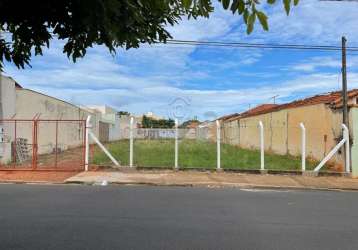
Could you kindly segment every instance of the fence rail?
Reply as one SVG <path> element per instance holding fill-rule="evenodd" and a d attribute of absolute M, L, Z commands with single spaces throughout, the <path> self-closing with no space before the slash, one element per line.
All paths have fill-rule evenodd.
<path fill-rule="evenodd" d="M 75 170 L 84 169 L 85 141 L 85 120 L 73 120 L 27 119 L 2 119 L 0 123 L 1 132 L 0 137 L 0 169 L 28 169 L 37 170 L 44 169 L 48 170 L 52 169 L 57 170 Z"/>

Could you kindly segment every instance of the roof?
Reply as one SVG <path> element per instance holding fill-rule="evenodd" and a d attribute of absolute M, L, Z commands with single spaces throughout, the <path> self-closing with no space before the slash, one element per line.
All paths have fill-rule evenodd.
<path fill-rule="evenodd" d="M 195 128 L 199 126 L 200 122 L 198 121 L 194 121 L 190 122 L 187 126 L 187 128 Z"/>
<path fill-rule="evenodd" d="M 254 108 L 250 109 L 247 111 L 240 114 L 240 117 L 255 116 L 253 115 L 261 114 L 261 113 L 270 111 L 275 108 L 281 105 L 275 104 L 263 104 L 258 106 L 257 106 Z"/>
<path fill-rule="evenodd" d="M 233 114 L 225 115 L 218 118 L 217 120 L 228 120 L 228 119 L 241 115 L 239 113 L 235 113 Z"/>
<path fill-rule="evenodd" d="M 342 91 L 335 91 L 331 92 L 317 95 L 303 99 L 293 101 L 293 102 L 282 104 L 263 104 L 242 113 L 241 113 L 234 117 L 229 117 L 230 121 L 238 119 L 269 113 L 291 108 L 296 108 L 304 106 L 308 106 L 312 105 L 323 104 L 329 105 L 332 109 L 340 108 L 342 105 Z M 358 96 L 358 89 L 355 89 L 348 91 L 348 98 L 353 98 Z"/>
<path fill-rule="evenodd" d="M 22 88 L 22 86 L 16 81 L 11 77 L 10 76 L 2 75 L 1 74 L 2 77 L 7 78 L 11 80 L 15 83 L 15 87 L 18 88 Z"/>
<path fill-rule="evenodd" d="M 270 111 L 271 109 L 276 107 L 280 105 L 277 104 L 264 104 L 257 106 L 242 113 L 237 113 L 225 116 L 224 115 L 221 119 L 224 121 L 231 122 L 229 121 L 234 121 L 243 117 L 253 116 L 259 114 L 266 111 Z"/>
<path fill-rule="evenodd" d="M 20 84 L 15 81 L 15 87 L 20 89 L 23 88 Z"/>
<path fill-rule="evenodd" d="M 332 102 L 332 105 L 335 107 L 333 108 L 338 108 L 342 107 L 342 96 L 338 96 L 340 97 L 336 99 L 336 100 Z M 348 101 L 351 98 L 353 98 L 357 96 L 358 96 L 358 89 L 354 89 L 350 91 L 346 94 L 348 95 Z"/>

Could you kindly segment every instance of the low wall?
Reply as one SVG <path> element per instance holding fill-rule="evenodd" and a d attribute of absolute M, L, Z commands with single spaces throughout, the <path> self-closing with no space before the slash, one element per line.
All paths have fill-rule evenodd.
<path fill-rule="evenodd" d="M 222 142 L 250 149 L 259 149 L 260 145 L 260 133 L 258 125 L 260 120 L 263 122 L 264 128 L 265 151 L 283 155 L 287 154 L 297 156 L 301 154 L 301 130 L 299 125 L 302 121 L 306 128 L 306 153 L 307 157 L 317 160 L 323 159 L 342 137 L 342 131 L 341 127 L 342 119 L 342 112 L 333 110 L 324 104 L 308 106 L 298 107 L 240 119 L 231 121 L 222 121 Z M 340 150 L 332 159 L 330 163 L 335 165 L 338 170 L 343 168 L 343 156 Z M 350 121 L 352 119 L 350 111 Z"/>

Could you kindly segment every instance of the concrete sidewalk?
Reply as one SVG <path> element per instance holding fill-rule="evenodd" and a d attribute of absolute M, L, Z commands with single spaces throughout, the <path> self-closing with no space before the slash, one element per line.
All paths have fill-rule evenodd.
<path fill-rule="evenodd" d="M 308 189 L 329 189 L 358 190 L 358 179 L 354 179 L 346 177 L 337 177 L 329 176 L 315 177 L 295 175 L 271 175 L 249 174 L 236 173 L 216 172 L 182 171 L 172 171 L 168 170 L 158 171 L 138 171 L 97 171 L 83 172 L 76 175 L 65 180 L 66 183 L 99 184 L 105 181 L 111 184 L 135 184 L 158 185 L 198 186 L 217 187 L 245 187 L 268 188 L 285 188 Z"/>

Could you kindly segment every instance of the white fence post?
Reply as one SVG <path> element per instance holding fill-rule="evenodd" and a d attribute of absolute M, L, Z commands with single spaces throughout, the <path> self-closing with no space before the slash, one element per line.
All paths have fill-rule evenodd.
<path fill-rule="evenodd" d="M 318 172 L 324 165 L 329 160 L 330 160 L 333 155 L 346 143 L 346 160 L 345 158 L 346 172 L 349 173 L 350 171 L 350 158 L 349 131 L 346 125 L 344 124 L 342 124 L 343 134 L 343 139 L 331 150 L 317 166 L 314 170 L 314 172 Z"/>
<path fill-rule="evenodd" d="M 178 119 L 175 119 L 175 169 L 178 169 L 179 168 L 178 163 Z"/>
<path fill-rule="evenodd" d="M 350 149 L 349 132 L 348 127 L 344 124 L 342 124 L 343 132 L 343 137 L 345 140 L 345 162 L 346 172 L 349 173 L 350 171 Z"/>
<path fill-rule="evenodd" d="M 104 152 L 111 160 L 116 166 L 119 166 L 120 164 L 118 162 L 110 153 L 98 139 L 92 132 L 91 130 L 92 126 L 90 122 L 91 116 L 89 115 L 86 120 L 85 133 L 85 138 L 86 142 L 85 149 L 85 171 L 88 171 L 89 169 L 89 138 L 91 137 L 96 143 Z"/>
<path fill-rule="evenodd" d="M 130 129 L 129 133 L 130 132 L 129 136 L 130 138 L 130 144 L 129 161 L 129 166 L 132 167 L 133 167 L 133 127 L 134 119 L 132 116 L 130 119 Z"/>
<path fill-rule="evenodd" d="M 259 121 L 260 135 L 260 156 L 261 160 L 260 158 L 261 164 L 261 170 L 264 170 L 264 127 L 262 121 Z"/>
<path fill-rule="evenodd" d="M 89 131 L 89 134 L 91 137 L 97 144 L 102 150 L 111 160 L 116 166 L 120 166 L 120 164 L 118 162 L 104 146 L 92 132 L 93 131 Z"/>
<path fill-rule="evenodd" d="M 302 122 L 298 125 L 300 125 L 301 131 L 301 142 L 302 164 L 302 171 L 304 172 L 306 169 L 306 130 L 304 125 Z"/>
<path fill-rule="evenodd" d="M 89 115 L 86 120 L 85 129 L 85 142 L 86 140 L 85 149 L 85 171 L 88 171 L 89 169 L 89 137 L 89 131 L 91 128 L 91 124 L 90 122 L 91 116 Z"/>
<path fill-rule="evenodd" d="M 219 120 L 216 120 L 217 132 L 217 170 L 220 170 L 221 168 L 221 153 L 220 148 L 221 150 L 220 145 L 221 135 L 220 124 Z"/>

